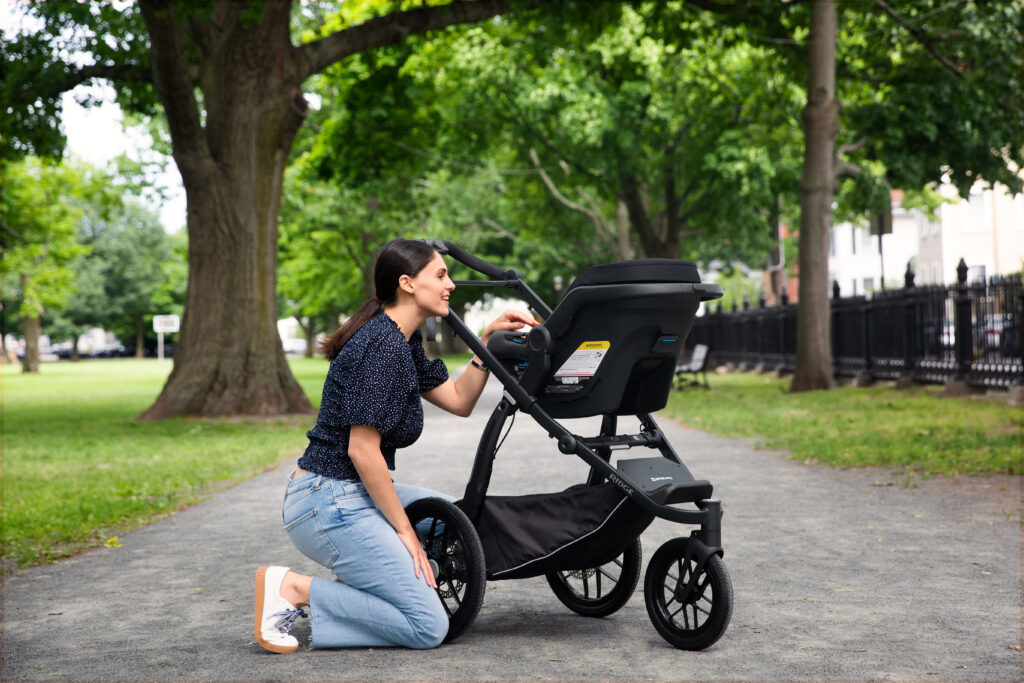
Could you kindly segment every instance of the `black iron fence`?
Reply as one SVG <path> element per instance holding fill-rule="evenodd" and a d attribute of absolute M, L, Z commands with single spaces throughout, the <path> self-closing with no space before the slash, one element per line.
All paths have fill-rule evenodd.
<path fill-rule="evenodd" d="M 959 379 L 975 386 L 1010 386 L 1024 383 L 1024 289 L 1020 274 L 967 284 L 967 266 L 961 259 L 956 285 L 914 287 L 914 274 L 908 269 L 904 288 L 864 296 L 842 297 L 835 282 L 831 302 L 832 350 L 834 373 L 838 376 L 866 376 L 879 379 L 912 378 L 916 381 L 938 383 Z M 719 306 L 696 319 L 687 345 L 705 344 L 710 348 L 709 363 L 715 365 L 728 364 L 791 372 L 795 366 L 797 305 L 788 303 L 784 296 L 781 305 L 766 308 L 763 298 L 755 308 L 747 302 L 726 312 Z"/>

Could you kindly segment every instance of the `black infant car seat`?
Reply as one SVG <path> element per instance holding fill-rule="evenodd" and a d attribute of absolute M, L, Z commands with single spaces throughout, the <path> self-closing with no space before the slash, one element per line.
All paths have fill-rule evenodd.
<path fill-rule="evenodd" d="M 487 347 L 519 377 L 523 386 L 553 418 L 573 418 L 600 415 L 631 415 L 654 412 L 666 406 L 678 358 L 700 302 L 718 296 L 701 282 L 696 266 L 692 262 L 668 259 L 641 259 L 588 267 L 576 278 L 550 316 L 527 335 L 507 333 L 493 336 Z"/>

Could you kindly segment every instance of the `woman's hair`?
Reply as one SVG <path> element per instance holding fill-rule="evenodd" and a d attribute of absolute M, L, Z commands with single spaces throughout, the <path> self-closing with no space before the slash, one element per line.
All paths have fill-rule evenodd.
<path fill-rule="evenodd" d="M 414 277 L 433 259 L 437 252 L 422 240 L 396 239 L 387 243 L 378 251 L 374 268 L 374 279 L 375 295 L 366 301 L 341 327 L 322 342 L 320 350 L 328 361 L 332 361 L 340 352 L 349 339 L 364 325 L 379 314 L 385 305 L 393 304 L 397 300 L 398 280 L 403 275 Z"/>

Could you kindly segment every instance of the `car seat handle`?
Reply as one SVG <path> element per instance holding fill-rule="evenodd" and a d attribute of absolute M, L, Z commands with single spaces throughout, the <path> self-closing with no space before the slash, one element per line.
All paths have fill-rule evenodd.
<path fill-rule="evenodd" d="M 521 386 L 530 396 L 537 396 L 547 379 L 550 371 L 550 361 L 551 335 L 547 328 L 543 325 L 537 325 L 531 329 L 527 337 L 527 345 L 529 349 L 528 366 L 521 379 Z"/>
<path fill-rule="evenodd" d="M 532 327 L 528 335 L 528 344 L 531 354 L 531 356 L 535 354 L 545 354 L 550 350 L 551 344 L 551 334 L 545 326 L 541 325 Z"/>

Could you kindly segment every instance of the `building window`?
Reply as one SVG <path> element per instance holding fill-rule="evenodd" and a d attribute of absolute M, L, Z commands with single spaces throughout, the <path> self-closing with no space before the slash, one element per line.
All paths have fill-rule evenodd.
<path fill-rule="evenodd" d="M 989 207 L 990 192 L 985 191 L 983 192 L 971 192 L 968 198 L 964 231 L 973 233 L 982 232 L 989 232 L 992 226 L 992 222 Z"/>
<path fill-rule="evenodd" d="M 863 279 L 863 288 L 865 293 L 868 293 L 874 290 L 874 281 L 872 277 L 867 277 Z"/>
<path fill-rule="evenodd" d="M 986 269 L 984 265 L 978 266 L 968 266 L 968 275 L 967 280 L 969 283 L 980 282 L 985 282 L 986 276 Z"/>

